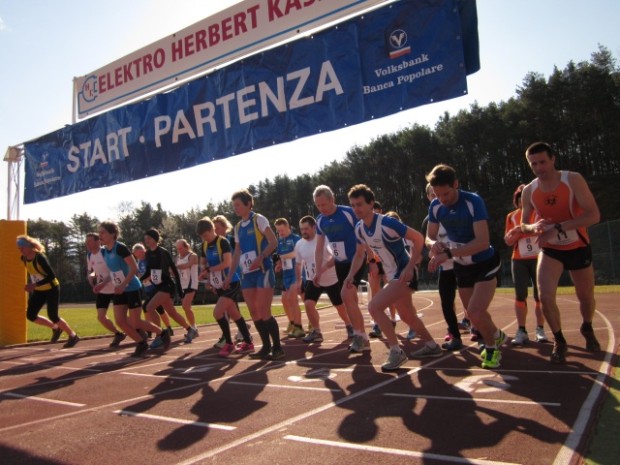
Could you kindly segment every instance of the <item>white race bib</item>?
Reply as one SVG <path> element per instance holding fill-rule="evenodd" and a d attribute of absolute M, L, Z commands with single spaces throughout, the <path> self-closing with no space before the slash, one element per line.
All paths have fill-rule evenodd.
<path fill-rule="evenodd" d="M 30 274 L 30 279 L 33 284 L 35 284 L 42 280 L 43 280 L 43 276 L 40 274 L 32 274 L 31 276 Z"/>
<path fill-rule="evenodd" d="M 221 289 L 224 279 L 224 277 L 221 269 L 217 271 L 213 271 L 209 272 L 209 281 L 212 287 L 216 289 Z"/>
<path fill-rule="evenodd" d="M 287 258 L 283 258 L 282 261 L 282 269 L 285 270 L 289 270 L 293 269 L 293 259 Z"/>
<path fill-rule="evenodd" d="M 125 276 L 122 270 L 118 270 L 120 271 L 112 271 L 111 274 L 112 281 L 116 287 L 117 286 L 119 285 L 124 281 L 125 277 Z"/>
<path fill-rule="evenodd" d="M 257 252 L 252 250 L 242 254 L 242 255 L 240 259 L 240 264 L 242 269 L 242 273 L 245 274 L 249 273 L 250 271 L 249 269 L 254 261 L 256 260 L 257 256 Z M 251 272 L 256 271 L 258 270 L 252 270 L 253 271 Z"/>
<path fill-rule="evenodd" d="M 344 241 L 339 241 L 341 242 L 331 242 L 330 244 L 332 251 L 333 254 L 337 262 L 338 261 L 346 261 L 347 259 L 346 251 Z"/>
<path fill-rule="evenodd" d="M 519 239 L 518 246 L 519 254 L 523 257 L 530 257 L 538 255 L 540 249 L 539 245 L 535 241 L 535 237 L 526 237 Z"/>
<path fill-rule="evenodd" d="M 311 281 L 315 278 L 316 272 L 315 263 L 312 263 L 310 268 L 304 261 L 304 266 L 306 274 L 306 279 L 307 281 Z"/>
<path fill-rule="evenodd" d="M 554 235 L 548 242 L 549 244 L 556 245 L 566 245 L 574 243 L 578 241 L 579 239 L 577 232 L 574 228 L 573 230 L 563 231 L 562 232 L 556 231 Z"/>
<path fill-rule="evenodd" d="M 158 285 L 162 283 L 162 270 L 160 269 L 151 269 L 150 275 L 150 279 L 151 281 L 154 285 Z"/>

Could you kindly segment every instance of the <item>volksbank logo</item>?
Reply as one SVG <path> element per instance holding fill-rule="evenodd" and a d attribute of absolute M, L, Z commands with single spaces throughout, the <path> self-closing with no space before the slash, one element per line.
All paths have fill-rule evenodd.
<path fill-rule="evenodd" d="M 390 47 L 389 57 L 392 59 L 398 58 L 411 52 L 411 48 L 408 44 L 408 38 L 407 34 L 404 30 L 400 29 L 395 29 L 389 36 L 389 49 Z"/>

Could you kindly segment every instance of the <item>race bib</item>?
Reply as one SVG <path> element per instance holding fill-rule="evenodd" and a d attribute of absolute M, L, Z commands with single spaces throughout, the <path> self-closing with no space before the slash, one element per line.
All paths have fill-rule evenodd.
<path fill-rule="evenodd" d="M 112 281 L 116 287 L 117 286 L 119 285 L 124 281 L 125 277 L 125 276 L 122 270 L 118 270 L 120 271 L 112 271 L 111 274 Z"/>
<path fill-rule="evenodd" d="M 310 267 L 305 263 L 304 262 L 304 266 L 306 274 L 306 279 L 309 281 L 313 280 L 316 274 L 316 270 L 315 265 L 313 262 L 311 267 Z"/>
<path fill-rule="evenodd" d="M 573 230 L 563 231 L 557 231 L 554 235 L 548 242 L 549 244 L 556 245 L 566 245 L 574 243 L 578 241 L 579 239 L 577 232 L 574 228 Z"/>
<path fill-rule="evenodd" d="M 150 279 L 153 284 L 158 285 L 162 283 L 162 270 L 160 269 L 151 269 L 150 275 Z"/>
<path fill-rule="evenodd" d="M 247 273 L 251 272 L 249 269 L 254 261 L 256 260 L 257 256 L 257 252 L 252 250 L 242 254 L 240 261 L 240 263 L 242 270 L 243 274 L 247 274 Z M 252 270 L 252 273 L 254 271 L 258 271 L 256 270 Z"/>
<path fill-rule="evenodd" d="M 333 254 L 337 262 L 338 261 L 346 261 L 347 259 L 346 251 L 344 242 L 340 241 L 341 242 L 331 242 L 330 244 L 332 251 Z"/>
<path fill-rule="evenodd" d="M 289 270 L 293 269 L 293 259 L 287 258 L 283 258 L 282 261 L 282 269 L 285 270 Z"/>
<path fill-rule="evenodd" d="M 36 284 L 40 281 L 43 280 L 43 276 L 40 274 L 31 274 L 30 277 L 31 283 Z"/>
<path fill-rule="evenodd" d="M 221 289 L 223 284 L 224 278 L 222 271 L 223 270 L 219 270 L 217 271 L 211 271 L 209 274 L 209 281 L 212 287 L 216 289 Z"/>
<path fill-rule="evenodd" d="M 518 247 L 519 253 L 521 257 L 528 257 L 537 256 L 540 250 L 539 245 L 535 241 L 535 237 L 525 237 L 518 240 Z"/>

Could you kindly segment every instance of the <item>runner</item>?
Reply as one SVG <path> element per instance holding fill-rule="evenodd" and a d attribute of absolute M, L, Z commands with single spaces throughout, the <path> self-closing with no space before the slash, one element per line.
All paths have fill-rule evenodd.
<path fill-rule="evenodd" d="M 369 312 L 386 336 L 390 350 L 387 361 L 382 365 L 382 371 L 387 372 L 396 370 L 409 360 L 400 346 L 391 320 L 384 311 L 393 304 L 401 319 L 419 334 L 424 346 L 410 355 L 415 358 L 441 357 L 442 352 L 418 316 L 411 299 L 411 293 L 417 286 L 417 275 L 415 267 L 424 247 L 424 237 L 398 220 L 373 212 L 374 192 L 364 184 L 359 184 L 352 187 L 348 193 L 351 205 L 359 221 L 354 228 L 358 243 L 349 274 L 345 280 L 345 286 L 354 287 L 354 271 L 364 262 L 366 247 L 370 247 L 381 259 L 388 283 L 369 302 Z M 413 243 L 412 256 L 406 251 L 404 239 L 410 239 Z"/>
<path fill-rule="evenodd" d="M 125 334 L 117 329 L 114 323 L 108 318 L 107 313 L 109 306 L 113 299 L 114 295 L 114 286 L 110 278 L 110 272 L 103 257 L 99 235 L 96 233 L 87 233 L 85 240 L 85 244 L 87 252 L 87 280 L 96 296 L 96 301 L 97 319 L 103 327 L 112 333 L 114 337 L 109 347 L 114 348 L 118 347 L 122 341 L 126 338 Z M 107 282 L 97 293 L 94 289 L 96 285 L 105 281 Z"/>
<path fill-rule="evenodd" d="M 526 185 L 522 184 L 513 193 L 513 203 L 515 210 L 509 213 L 506 218 L 505 233 L 504 239 L 506 244 L 513 248 L 511 260 L 511 269 L 515 290 L 515 312 L 518 325 L 518 329 L 512 341 L 512 345 L 524 345 L 530 340 L 526 327 L 528 287 L 531 281 L 533 288 L 533 295 L 535 302 L 535 314 L 537 323 L 536 330 L 536 341 L 541 342 L 546 342 L 547 338 L 544 331 L 544 317 L 540 303 L 536 275 L 536 270 L 540 248 L 536 240 L 536 236 L 532 234 L 524 234 L 521 229 L 521 218 L 522 214 L 521 201 L 522 192 Z M 532 216 L 526 223 L 536 223 L 535 212 L 532 209 Z"/>
<path fill-rule="evenodd" d="M 176 243 L 177 253 L 176 266 L 179 273 L 181 288 L 183 291 L 182 306 L 188 322 L 191 327 L 194 331 L 194 337 L 198 337 L 199 333 L 196 324 L 195 315 L 192 309 L 192 304 L 198 288 L 198 255 L 191 251 L 190 244 L 184 239 L 179 239 Z"/>
<path fill-rule="evenodd" d="M 238 295 L 240 291 L 240 279 L 236 272 L 233 272 L 228 286 L 224 289 L 224 281 L 231 273 L 232 255 L 230 242 L 225 238 L 216 234 L 213 221 L 209 217 L 204 217 L 197 222 L 196 230 L 202 241 L 200 263 L 203 269 L 198 278 L 203 279 L 208 278 L 211 286 L 216 290 L 218 297 L 214 310 L 214 316 L 224 335 L 225 343 L 220 349 L 219 356 L 227 357 L 234 351 L 238 353 L 250 353 L 255 351 L 247 324 L 240 312 L 237 305 Z M 232 338 L 227 314 L 233 319 L 243 337 L 242 342 L 235 348 Z"/>
<path fill-rule="evenodd" d="M 333 192 L 328 186 L 320 185 L 313 192 L 314 203 L 320 213 L 316 221 L 317 225 L 316 266 L 315 282 L 320 281 L 324 262 L 327 257 L 324 258 L 325 242 L 329 244 L 335 260 L 335 267 L 339 282 L 342 287 L 341 294 L 348 316 L 353 328 L 352 340 L 349 348 L 350 352 L 359 353 L 370 349 L 370 343 L 364 327 L 364 319 L 359 306 L 357 288 L 362 282 L 364 271 L 364 266 L 361 262 L 359 269 L 353 271 L 352 287 L 343 285 L 351 269 L 351 261 L 356 252 L 357 244 L 354 228 L 357 220 L 351 206 L 336 205 Z"/>
<path fill-rule="evenodd" d="M 103 248 L 102 253 L 107 266 L 110 271 L 110 278 L 114 285 L 115 296 L 113 298 L 114 318 L 117 325 L 131 338 L 138 343 L 132 356 L 140 356 L 149 348 L 146 340 L 148 331 L 161 336 L 166 350 L 170 345 L 170 335 L 151 322 L 141 319 L 142 302 L 141 297 L 141 284 L 136 275 L 137 271 L 137 263 L 131 252 L 124 243 L 117 241 L 120 234 L 120 228 L 114 222 L 102 222 L 98 231 Z M 106 279 L 95 286 L 95 291 L 99 292 L 106 285 Z M 129 321 L 126 315 L 129 311 Z"/>
<path fill-rule="evenodd" d="M 59 316 L 60 292 L 60 284 L 45 254 L 45 248 L 38 240 L 26 235 L 19 235 L 16 240 L 18 249 L 21 254 L 21 259 L 26 268 L 30 282 L 24 286 L 24 290 L 29 293 L 27 312 L 27 319 L 36 324 L 52 328 L 52 336 L 49 342 L 56 343 L 64 330 L 68 334 L 68 339 L 62 347 L 71 348 L 79 342 L 80 338 L 64 319 Z M 46 305 L 48 318 L 38 315 L 44 304 Z"/>
<path fill-rule="evenodd" d="M 159 316 L 156 310 L 157 306 L 162 306 L 167 314 L 178 324 L 187 331 L 184 338 L 184 343 L 191 343 L 196 335 L 196 330 L 189 325 L 183 316 L 178 313 L 174 305 L 175 288 L 181 298 L 183 298 L 183 292 L 178 271 L 168 250 L 159 245 L 161 237 L 159 232 L 156 228 L 151 228 L 144 233 L 144 242 L 147 248 L 146 259 L 147 267 L 144 274 L 140 279 L 144 280 L 148 278 L 155 286 L 155 291 L 152 297 L 146 305 L 146 310 L 155 325 L 159 325 Z M 161 336 L 151 343 L 151 349 L 157 348 L 165 343 Z M 166 334 L 170 334 L 168 330 L 164 330 Z"/>
<path fill-rule="evenodd" d="M 295 261 L 296 285 L 298 293 L 303 294 L 304 305 L 308 319 L 312 328 L 302 341 L 309 343 L 316 343 L 324 341 L 320 325 L 320 318 L 316 306 L 321 294 L 325 292 L 336 309 L 347 330 L 347 336 L 353 330 L 341 297 L 341 287 L 335 269 L 335 260 L 325 241 L 324 262 L 320 280 L 315 280 L 315 254 L 317 242 L 316 227 L 316 220 L 311 216 L 304 216 L 299 223 L 300 230 L 302 238 L 295 244 Z M 305 270 L 306 278 L 305 287 L 302 278 Z"/>
<path fill-rule="evenodd" d="M 593 330 L 592 323 L 595 310 L 594 285 L 594 271 L 592 263 L 592 252 L 586 228 L 600 221 L 600 213 L 596 202 L 585 180 L 581 174 L 569 171 L 558 171 L 555 166 L 556 155 L 549 144 L 542 142 L 535 142 L 526 149 L 526 158 L 536 178 L 523 189 L 522 196 L 522 231 L 528 234 L 538 234 L 538 244 L 542 247 L 537 270 L 537 279 L 543 313 L 554 335 L 554 347 L 550 359 L 552 363 L 564 363 L 566 359 L 567 344 L 562 332 L 561 315 L 556 300 L 556 293 L 559 279 L 563 271 L 567 270 L 575 287 L 583 322 L 580 331 L 586 341 L 586 350 L 596 353 L 602 350 Z M 528 223 L 532 210 L 536 210 L 539 220 L 532 224 Z"/>
<path fill-rule="evenodd" d="M 241 281 L 242 293 L 262 342 L 262 348 L 257 352 L 250 355 L 250 358 L 278 360 L 286 357 L 281 345 L 278 324 L 271 312 L 275 279 L 271 255 L 277 247 L 277 240 L 267 218 L 253 211 L 254 201 L 249 191 L 241 190 L 233 194 L 232 201 L 235 214 L 241 218 L 234 229 L 236 246 L 234 250 L 231 269 L 236 269 L 240 264 L 242 271 L 242 277 Z M 223 288 L 228 289 L 232 281 L 234 274 L 229 272 L 225 279 Z"/>
<path fill-rule="evenodd" d="M 497 284 L 497 276 L 501 268 L 501 262 L 497 251 L 490 245 L 487 210 L 483 200 L 476 194 L 460 189 L 455 170 L 447 165 L 441 164 L 434 167 L 427 178 L 436 196 L 430 205 L 427 235 L 430 246 L 430 254 L 429 271 L 434 272 L 449 259 L 454 259 L 454 268 L 460 296 L 472 322 L 483 338 L 484 344 L 482 352 L 482 368 L 494 369 L 499 367 L 501 358 L 500 348 L 506 339 L 505 333 L 496 327 L 488 311 L 489 306 L 493 298 Z M 439 225 L 445 228 L 449 242 L 439 241 Z"/>
<path fill-rule="evenodd" d="M 275 270 L 282 272 L 283 286 L 284 287 L 281 298 L 282 304 L 290 322 L 287 331 L 288 336 L 294 338 L 303 338 L 305 335 L 301 320 L 301 310 L 299 305 L 298 288 L 296 284 L 295 265 L 295 245 L 300 239 L 299 235 L 292 233 L 289 222 L 284 218 L 277 218 L 274 223 L 278 238 L 277 253 L 279 257 Z"/>

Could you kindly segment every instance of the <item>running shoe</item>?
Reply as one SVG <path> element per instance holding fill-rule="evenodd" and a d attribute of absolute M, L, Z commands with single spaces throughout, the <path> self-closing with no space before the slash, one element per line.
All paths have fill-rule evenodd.
<path fill-rule="evenodd" d="M 463 345 L 462 341 L 461 339 L 454 338 L 448 342 L 443 343 L 441 347 L 445 350 L 450 351 L 454 351 L 462 349 Z"/>
<path fill-rule="evenodd" d="M 110 347 L 112 348 L 119 347 L 120 343 L 126 338 L 125 334 L 121 332 L 116 332 L 112 341 L 109 346 Z"/>
<path fill-rule="evenodd" d="M 500 350 L 498 348 L 491 350 L 492 349 L 485 350 L 482 362 L 481 367 L 485 369 L 495 369 L 500 367 L 501 354 Z"/>
<path fill-rule="evenodd" d="M 146 341 L 141 341 L 141 342 L 137 344 L 134 351 L 132 355 L 132 357 L 139 357 L 146 352 L 149 348 L 149 346 Z"/>
<path fill-rule="evenodd" d="M 173 336 L 174 334 L 173 328 L 170 326 L 168 326 L 167 329 L 168 333 L 169 331 L 170 336 Z"/>
<path fill-rule="evenodd" d="M 80 339 L 78 335 L 76 333 L 74 336 L 70 336 L 63 346 L 63 348 L 69 348 L 73 347 L 78 343 Z"/>
<path fill-rule="evenodd" d="M 285 332 L 287 335 L 291 333 L 293 331 L 294 327 L 294 323 L 292 321 L 290 322 L 289 322 L 286 328 Z"/>
<path fill-rule="evenodd" d="M 242 354 L 254 352 L 254 347 L 253 343 L 249 343 L 243 342 L 239 344 L 238 344 L 236 349 L 236 353 Z"/>
<path fill-rule="evenodd" d="M 448 331 L 444 337 L 444 341 L 448 342 L 452 340 L 453 339 L 453 335 Z"/>
<path fill-rule="evenodd" d="M 548 339 L 542 326 L 537 326 L 535 331 L 536 337 L 536 341 L 539 342 L 548 342 Z"/>
<path fill-rule="evenodd" d="M 354 337 L 354 330 L 352 326 L 353 325 L 346 325 L 347 338 L 350 339 Z"/>
<path fill-rule="evenodd" d="M 567 344 L 565 343 L 561 343 L 555 340 L 553 349 L 550 358 L 550 362 L 554 364 L 562 364 L 566 362 Z"/>
<path fill-rule="evenodd" d="M 171 332 L 167 330 L 163 330 L 161 336 L 163 343 L 164 349 L 167 350 L 170 348 L 171 342 Z"/>
<path fill-rule="evenodd" d="M 405 353 L 401 348 L 396 350 L 392 349 L 389 354 L 387 360 L 381 367 L 382 372 L 389 372 L 398 370 L 398 369 L 409 360 Z"/>
<path fill-rule="evenodd" d="M 226 340 L 224 336 L 221 336 L 219 339 L 213 346 L 215 348 L 221 349 L 226 343 Z"/>
<path fill-rule="evenodd" d="M 156 349 L 161 347 L 165 344 L 164 343 L 162 336 L 159 335 L 154 338 L 149 347 L 151 349 Z"/>
<path fill-rule="evenodd" d="M 271 353 L 271 347 L 267 346 L 263 346 L 258 352 L 251 353 L 249 356 L 250 359 L 267 360 L 268 360 Z"/>
<path fill-rule="evenodd" d="M 416 338 L 417 336 L 417 334 L 415 330 L 411 329 L 410 328 L 407 334 L 406 339 L 410 341 Z"/>
<path fill-rule="evenodd" d="M 585 338 L 586 342 L 585 348 L 590 352 L 596 353 L 601 351 L 601 347 L 600 344 L 595 336 L 593 329 L 586 329 L 582 326 L 580 330 L 581 334 Z"/>
<path fill-rule="evenodd" d="M 150 337 L 149 333 L 148 333 L 142 329 L 138 329 L 137 331 L 139 334 L 142 340 L 146 342 Z"/>
<path fill-rule="evenodd" d="M 218 355 L 221 357 L 226 358 L 232 354 L 234 352 L 235 348 L 233 344 L 228 344 L 228 343 L 219 351 Z"/>
<path fill-rule="evenodd" d="M 348 348 L 349 352 L 354 353 L 360 353 L 370 350 L 370 342 L 360 335 L 354 335 L 351 343 Z"/>
<path fill-rule="evenodd" d="M 294 325 L 293 330 L 287 335 L 291 338 L 302 338 L 306 335 L 305 334 L 304 330 L 300 326 Z"/>
<path fill-rule="evenodd" d="M 235 340 L 238 342 L 243 342 L 244 340 L 243 334 L 242 334 L 239 330 L 235 336 Z M 249 331 L 251 327 L 251 325 L 250 324 L 246 324 L 246 325 Z"/>
<path fill-rule="evenodd" d="M 417 359 L 434 358 L 442 356 L 442 350 L 440 346 L 436 344 L 433 348 L 425 344 L 422 348 L 416 351 L 410 353 L 410 356 Z"/>
<path fill-rule="evenodd" d="M 323 338 L 322 333 L 318 331 L 313 329 L 308 335 L 303 338 L 303 342 L 310 343 L 314 343 L 323 342 Z"/>
<path fill-rule="evenodd" d="M 519 328 L 511 342 L 512 342 L 512 345 L 524 345 L 528 343 L 529 341 L 529 336 L 527 332 L 528 331 L 522 330 L 524 329 Z"/>
<path fill-rule="evenodd" d="M 368 334 L 369 337 L 374 338 L 381 338 L 382 336 L 382 332 L 378 324 L 375 323 L 372 328 L 372 329 Z"/>
<path fill-rule="evenodd" d="M 507 339 L 507 335 L 501 330 L 499 330 L 499 334 L 495 339 L 495 343 L 497 347 L 498 348 L 499 348 L 505 343 Z"/>
<path fill-rule="evenodd" d="M 56 343 L 62 334 L 62 329 L 58 328 L 54 329 L 52 329 L 52 336 L 50 340 L 51 343 Z"/>
<path fill-rule="evenodd" d="M 477 329 L 476 329 L 472 327 L 470 330 L 471 338 L 470 336 L 470 341 L 475 342 L 479 342 L 477 341 L 481 340 L 481 336 Z"/>
<path fill-rule="evenodd" d="M 269 357 L 270 360 L 279 360 L 284 358 L 285 357 L 285 353 L 281 346 L 278 348 L 273 348 Z"/>
<path fill-rule="evenodd" d="M 196 336 L 197 336 L 197 332 L 194 328 L 190 327 L 189 327 L 186 335 L 185 336 L 184 342 L 187 344 L 191 343 Z"/>
<path fill-rule="evenodd" d="M 458 324 L 459 329 L 465 332 L 469 332 L 471 329 L 471 324 L 469 320 L 467 319 L 462 319 Z"/>

